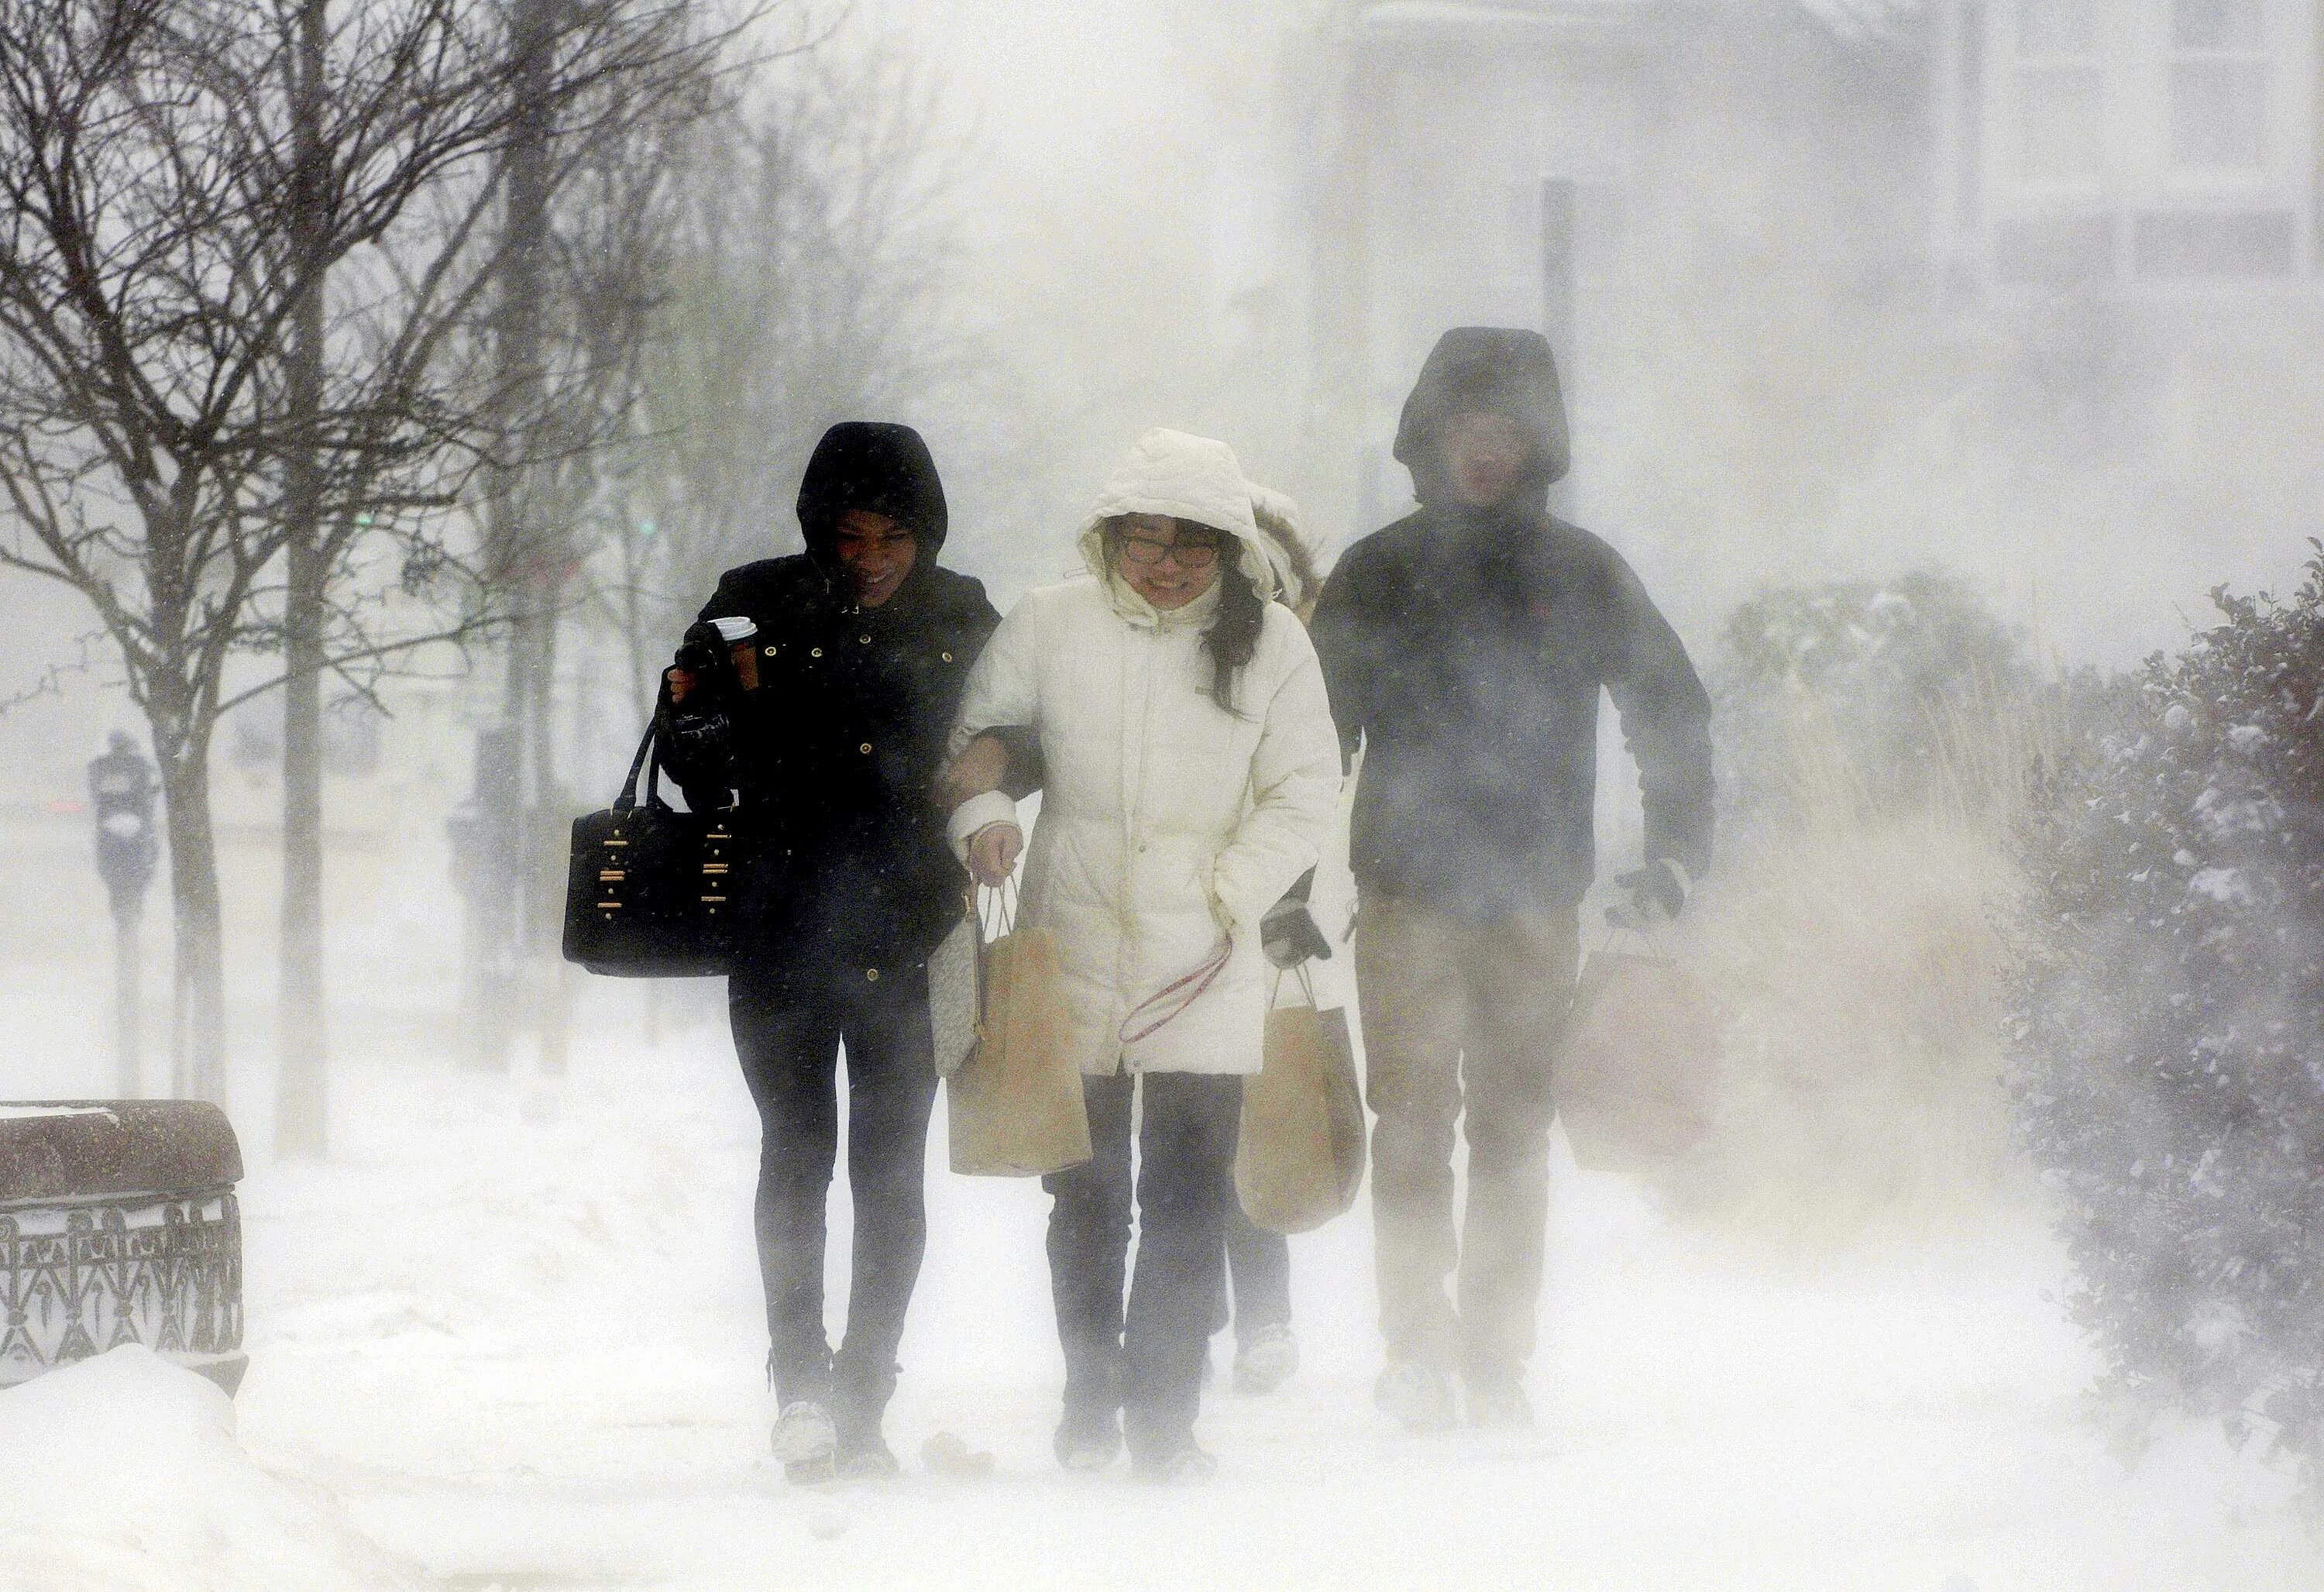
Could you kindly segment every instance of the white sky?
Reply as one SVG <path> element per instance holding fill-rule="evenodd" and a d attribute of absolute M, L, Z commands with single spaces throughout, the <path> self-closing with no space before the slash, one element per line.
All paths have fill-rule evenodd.
<path fill-rule="evenodd" d="M 1170 105 L 1183 94 L 1168 24 L 1155 0 L 862 0 L 865 20 L 905 32 L 946 75 L 955 112 L 973 123 L 979 157 L 966 176 L 987 197 L 1019 205 L 1047 186 L 1042 177 L 1102 170 L 1152 141 L 1168 118 Z"/>

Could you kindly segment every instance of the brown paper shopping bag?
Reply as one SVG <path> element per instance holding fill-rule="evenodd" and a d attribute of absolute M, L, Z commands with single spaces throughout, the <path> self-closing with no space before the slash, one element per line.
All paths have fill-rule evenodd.
<path fill-rule="evenodd" d="M 1666 957 L 1597 952 L 1591 955 L 1582 973 L 1572 1017 L 1554 1072 L 1554 1100 L 1576 1162 L 1583 1170 L 1650 1173 L 1666 1169 L 1697 1146 L 1709 1132 L 1720 1046 L 1718 1014 L 1706 989 L 1681 965 Z"/>
<path fill-rule="evenodd" d="M 1348 1210 L 1360 1183 L 1364 1162 L 1365 1128 L 1344 1009 L 1316 1010 L 1312 987 L 1302 973 L 1307 1004 L 1277 1005 L 1266 1015 L 1263 1072 L 1246 1078 L 1235 1173 L 1238 1196 L 1248 1217 L 1259 1226 L 1286 1234 L 1311 1230 Z"/>
<path fill-rule="evenodd" d="M 1069 1047 L 1070 1027 L 1056 936 L 1049 929 L 1017 927 L 1004 906 L 1001 935 L 984 947 L 980 991 L 982 1008 L 975 1045 L 946 1083 L 952 1171 L 966 1175 L 1038 1176 L 1086 1162 L 1092 1154 L 1080 1068 Z"/>

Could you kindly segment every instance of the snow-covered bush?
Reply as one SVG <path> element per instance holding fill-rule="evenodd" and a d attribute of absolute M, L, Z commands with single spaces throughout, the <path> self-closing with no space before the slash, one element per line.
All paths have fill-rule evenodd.
<path fill-rule="evenodd" d="M 2058 768 L 2024 830 L 2024 894 L 2016 923 L 2009 1032 L 2020 1137 L 2054 1192 L 2078 1274 L 2076 1311 L 2104 1345 L 2125 1391 L 2253 1423 L 2315 1464 L 2324 1451 L 2324 548 L 2292 601 L 2216 595 L 2224 619 L 2173 661 L 2156 658 L 2099 755 Z"/>
<path fill-rule="evenodd" d="M 1724 810 L 1717 867 L 1689 913 L 1690 956 L 1728 1015 L 1712 1139 L 1674 1189 L 1683 1208 L 1744 1231 L 1781 1234 L 1815 1246 L 1983 1223 L 2024 1177 L 2012 1149 L 1998 1029 L 2001 956 L 1994 903 L 2012 889 L 2011 825 L 2034 771 L 2053 759 L 2064 695 L 2034 682 L 2015 638 L 1957 580 L 1923 571 L 1888 583 L 1778 589 L 1743 605 L 1728 623 L 1716 674 Z"/>
<path fill-rule="evenodd" d="M 1964 717 L 1988 717 L 2025 690 L 2031 677 L 2019 638 L 1962 581 L 1941 571 L 1921 569 L 1887 583 L 1852 582 L 1770 589 L 1739 606 L 1726 623 L 1713 675 L 1726 816 L 1748 829 L 1846 809 L 1852 814 L 1896 811 L 1943 794 L 1950 752 L 1962 740 Z"/>
<path fill-rule="evenodd" d="M 2013 883 L 2002 835 L 1924 812 L 1869 822 L 1774 833 L 1729 851 L 1687 915 L 1688 960 L 1712 990 L 1724 1014 L 1722 1059 L 1710 1142 L 1673 1190 L 1679 1209 L 1731 1231 L 1822 1250 L 1869 1238 L 1912 1239 L 1988 1221 L 1997 1198 L 2023 1193 L 2024 1172 L 2013 1155 L 1998 1032 L 2000 952 L 1991 903 Z"/>

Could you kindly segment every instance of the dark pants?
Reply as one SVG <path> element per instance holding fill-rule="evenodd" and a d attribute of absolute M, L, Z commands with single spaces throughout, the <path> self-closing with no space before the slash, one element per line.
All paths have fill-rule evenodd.
<path fill-rule="evenodd" d="M 924 1171 L 926 1135 L 936 1088 L 925 969 L 884 970 L 875 981 L 859 969 L 832 970 L 812 977 L 737 973 L 730 981 L 730 1014 L 738 1057 L 761 1118 L 762 1140 L 756 1206 L 756 1230 L 772 1348 L 770 1364 L 779 1402 L 828 1401 L 838 1422 L 876 1422 L 896 1385 L 898 1348 L 926 1246 Z M 836 1158 L 839 1119 L 835 1063 L 844 1042 L 848 1072 L 848 1172 L 854 1213 L 853 1269 L 844 1339 L 834 1357 L 825 1330 L 825 1203 Z"/>
<path fill-rule="evenodd" d="M 1287 1238 L 1283 1234 L 1258 1227 L 1244 1211 L 1239 1200 L 1231 1196 L 1224 1223 L 1225 1271 L 1231 1288 L 1231 1311 L 1226 1291 L 1222 1290 L 1212 1322 L 1213 1332 L 1222 1330 L 1231 1322 L 1239 1343 L 1246 1346 L 1262 1328 L 1289 1326 L 1292 1317 Z"/>
<path fill-rule="evenodd" d="M 1222 1285 L 1223 1222 L 1234 1197 L 1231 1182 L 1242 1092 L 1239 1076 L 1147 1073 L 1134 1188 L 1139 1223 L 1139 1257 L 1125 1311 L 1123 1287 L 1133 1206 L 1132 1109 L 1137 1077 L 1129 1073 L 1084 1079 L 1093 1157 L 1043 1181 L 1054 1199 L 1047 1241 L 1059 1333 L 1066 1363 L 1065 1401 L 1068 1422 L 1120 1406 L 1131 1456 L 1166 1456 L 1191 1440 L 1212 1313 Z"/>

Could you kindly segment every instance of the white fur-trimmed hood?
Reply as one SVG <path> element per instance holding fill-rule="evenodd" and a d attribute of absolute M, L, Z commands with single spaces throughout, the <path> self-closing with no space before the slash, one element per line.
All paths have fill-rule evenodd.
<path fill-rule="evenodd" d="M 1102 534 L 1104 521 L 1120 515 L 1141 513 L 1168 516 L 1207 526 L 1236 538 L 1239 566 L 1264 598 L 1273 596 L 1277 585 L 1275 569 L 1252 511 L 1253 490 L 1231 448 L 1225 443 L 1165 428 L 1145 432 L 1101 491 L 1078 540 L 1085 563 L 1101 583 L 1107 581 Z"/>

